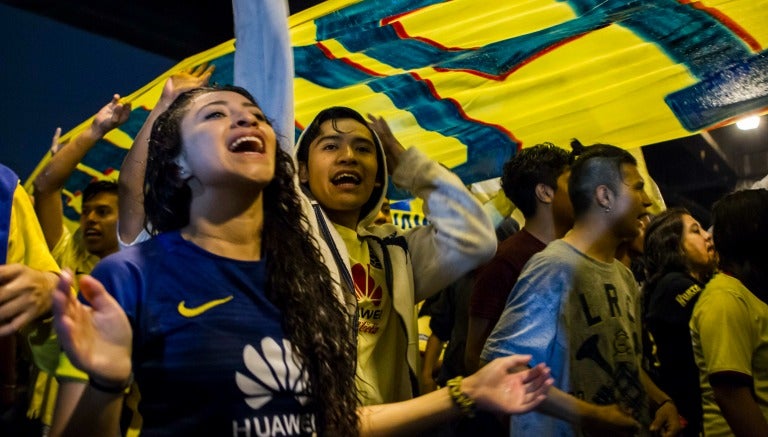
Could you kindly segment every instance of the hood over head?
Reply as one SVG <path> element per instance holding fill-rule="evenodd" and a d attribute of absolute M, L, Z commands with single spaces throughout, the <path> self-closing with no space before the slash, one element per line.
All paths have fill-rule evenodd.
<path fill-rule="evenodd" d="M 388 185 L 388 174 L 383 146 L 379 137 L 370 127 L 366 119 L 359 112 L 347 107 L 336 106 L 322 110 L 303 131 L 300 135 L 294 148 L 294 157 L 297 167 L 302 162 L 307 162 L 309 146 L 314 139 L 319 135 L 321 125 L 329 120 L 352 119 L 364 125 L 371 132 L 376 148 L 378 166 L 376 181 L 380 183 L 376 185 L 368 201 L 363 205 L 358 222 L 357 229 L 365 228 L 373 222 L 385 198 Z M 314 198 L 307 184 L 300 183 L 301 187 L 310 198 Z"/>

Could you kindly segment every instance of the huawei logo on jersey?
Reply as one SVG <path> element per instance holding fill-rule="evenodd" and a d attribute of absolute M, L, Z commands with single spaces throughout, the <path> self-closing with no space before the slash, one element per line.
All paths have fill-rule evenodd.
<path fill-rule="evenodd" d="M 375 306 L 380 306 L 383 292 L 381 287 L 377 285 L 369 273 L 370 266 L 364 266 L 361 264 L 355 264 L 351 270 L 355 288 L 356 296 L 359 303 L 363 303 L 369 301 Z"/>
<path fill-rule="evenodd" d="M 280 343 L 269 337 L 264 337 L 261 342 L 259 350 L 250 345 L 246 345 L 243 352 L 244 362 L 251 375 L 245 375 L 236 371 L 236 383 L 238 387 L 246 396 L 245 402 L 253 409 L 258 410 L 272 400 L 276 396 L 288 394 L 292 396 L 302 405 L 306 405 L 309 399 L 307 394 L 308 378 L 305 369 L 299 365 L 294 357 L 289 340 L 284 340 Z"/>

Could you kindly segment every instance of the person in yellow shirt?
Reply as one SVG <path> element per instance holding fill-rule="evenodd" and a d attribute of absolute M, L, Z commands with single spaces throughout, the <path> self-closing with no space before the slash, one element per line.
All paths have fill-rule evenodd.
<path fill-rule="evenodd" d="M 40 226 L 35 216 L 30 198 L 20 185 L 18 176 L 10 169 L 0 164 L 0 259 L 2 263 L 0 267 L 0 411 L 4 412 L 15 405 L 18 400 L 17 375 L 17 334 L 21 331 L 33 338 L 38 338 L 34 334 L 36 329 L 50 328 L 50 323 L 46 324 L 40 320 L 51 311 L 51 294 L 58 280 L 59 268 L 46 247 Z M 0 427 L 0 435 L 4 427 L 11 427 L 11 423 L 1 422 Z M 37 366 L 42 364 L 36 360 Z"/>

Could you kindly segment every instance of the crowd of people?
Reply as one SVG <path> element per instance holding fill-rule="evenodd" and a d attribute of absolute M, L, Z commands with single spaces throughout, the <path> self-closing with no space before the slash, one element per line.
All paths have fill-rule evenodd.
<path fill-rule="evenodd" d="M 498 221 L 454 173 L 413 146 L 403 147 L 383 118 L 336 105 L 319 112 L 294 143 L 292 97 L 285 2 L 235 0 L 235 85 L 209 85 L 214 67 L 205 65 L 172 74 L 122 164 L 117 181 L 94 181 L 82 188 L 79 227 L 72 233 L 64 223 L 62 189 L 77 165 L 101 138 L 127 121 L 132 107 L 116 94 L 96 113 L 90 126 L 62 146 L 55 135 L 50 159 L 27 194 L 12 171 L 0 164 L 0 395 L 5 435 L 97 436 L 134 435 L 456 435 L 768 435 L 768 258 L 759 253 L 768 243 L 768 189 L 740 190 L 724 196 L 713 206 L 712 235 L 687 210 L 674 207 L 652 216 L 644 178 L 633 155 L 613 144 L 574 145 L 570 151 L 548 143 L 522 149 L 506 162 L 500 188 L 524 219 Z M 404 230 L 391 222 L 387 190 L 390 182 L 421 200 L 427 224 Z M 425 352 L 419 353 L 417 305 L 431 297 L 432 333 Z M 24 431 L 12 413 L 20 397 L 29 409 Z M 25 363 L 33 372 L 20 392 Z"/>

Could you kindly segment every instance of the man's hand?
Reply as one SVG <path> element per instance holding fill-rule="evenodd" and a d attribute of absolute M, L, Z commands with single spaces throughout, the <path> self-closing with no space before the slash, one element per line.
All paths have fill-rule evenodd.
<path fill-rule="evenodd" d="M 677 435 L 682 430 L 682 426 L 678 410 L 673 402 L 664 402 L 657 410 L 654 416 L 654 419 L 649 430 L 664 437 L 673 436 Z"/>
<path fill-rule="evenodd" d="M 39 271 L 21 264 L 0 265 L 0 336 L 11 335 L 32 321 L 50 310 L 52 302 L 52 294 L 59 278 L 52 272 Z"/>
<path fill-rule="evenodd" d="M 400 155 L 406 150 L 395 137 L 387 123 L 383 118 L 368 114 L 369 121 L 368 126 L 374 131 L 381 141 L 386 160 L 387 170 L 390 175 L 393 174 L 399 163 Z"/>

